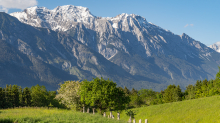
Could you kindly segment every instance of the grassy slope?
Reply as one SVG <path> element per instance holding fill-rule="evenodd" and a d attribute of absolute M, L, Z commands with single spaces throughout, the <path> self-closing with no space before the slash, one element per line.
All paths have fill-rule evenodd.
<path fill-rule="evenodd" d="M 157 105 L 132 109 L 136 112 L 137 115 L 135 115 L 136 123 L 140 119 L 142 119 L 142 123 L 145 119 L 148 119 L 148 123 L 182 123 L 180 122 L 189 123 L 193 123 L 198 122 L 207 123 L 220 122 L 220 96 L 214 96 L 212 97 L 203 98 L 192 100 L 188 100 L 180 102 L 170 103 L 159 105 Z M 8 118 L 13 119 L 8 121 L 14 121 L 18 118 L 18 121 L 27 122 L 61 122 L 94 123 L 104 123 L 106 122 L 111 123 L 118 122 L 117 120 L 107 119 L 109 118 L 104 118 L 97 113 L 94 115 L 85 113 L 69 111 L 70 110 L 53 109 L 47 110 L 49 109 L 33 109 L 16 109 L 4 110 L 0 110 L 0 121 L 7 121 Z M 125 115 L 125 111 L 120 112 L 121 122 L 128 121 L 129 117 Z M 116 112 L 112 113 L 116 118 L 117 116 Z M 106 113 L 109 115 L 109 112 Z"/>
<path fill-rule="evenodd" d="M 169 103 L 160 105 L 156 105 L 147 107 L 136 108 L 131 110 L 137 111 L 135 116 L 136 122 L 140 120 L 141 118 L 143 123 L 144 119 L 148 119 L 148 123 L 197 123 L 207 123 L 220 122 L 220 96 L 212 96 L 214 97 L 209 97 L 191 100 L 188 100 L 180 102 Z M 128 121 L 129 117 L 125 115 L 125 111 L 121 112 L 121 119 L 127 121 Z M 112 113 L 116 116 L 116 112 Z M 110 112 L 106 113 L 109 114 L 109 113 Z"/>

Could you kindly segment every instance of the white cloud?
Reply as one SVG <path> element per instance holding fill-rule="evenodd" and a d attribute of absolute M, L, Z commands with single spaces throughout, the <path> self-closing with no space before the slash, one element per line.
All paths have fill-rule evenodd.
<path fill-rule="evenodd" d="M 185 28 L 189 26 L 194 26 L 194 24 L 187 24 L 183 27 Z"/>
<path fill-rule="evenodd" d="M 187 24 L 184 26 L 185 28 L 189 26 L 189 24 Z"/>
<path fill-rule="evenodd" d="M 36 6 L 37 4 L 37 0 L 0 0 L 0 11 L 3 11 L 8 12 L 8 9 L 13 9 L 11 8 L 16 9 L 25 9 L 32 6 Z"/>

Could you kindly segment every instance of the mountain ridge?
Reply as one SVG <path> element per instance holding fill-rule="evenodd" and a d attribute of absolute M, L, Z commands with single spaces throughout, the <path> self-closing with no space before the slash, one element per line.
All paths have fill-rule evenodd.
<path fill-rule="evenodd" d="M 45 65 L 44 69 L 49 69 L 49 67 L 53 67 L 54 71 L 50 71 L 52 72 L 51 76 L 58 75 L 54 73 L 67 74 L 58 81 L 55 81 L 54 85 L 57 89 L 59 83 L 68 80 L 82 80 L 86 79 L 90 80 L 96 76 L 105 78 L 105 79 L 109 78 L 113 78 L 114 81 L 118 82 L 118 85 L 124 84 L 129 87 L 128 82 L 120 83 L 120 81 L 125 81 L 127 77 L 127 79 L 133 79 L 133 77 L 128 77 L 131 75 L 113 63 L 106 60 L 103 56 L 96 52 L 91 49 L 80 42 L 75 40 L 71 37 L 64 33 L 60 32 L 56 32 L 46 28 L 38 28 L 22 23 L 15 18 L 4 13 L 0 13 L 0 33 L 1 31 L 0 39 L 4 39 L 2 43 L 6 42 L 10 45 L 11 49 L 15 49 L 22 53 L 26 57 L 31 59 L 30 64 L 40 63 Z M 37 79 L 40 82 L 34 82 L 36 83 L 43 82 L 46 86 L 48 82 L 53 81 L 53 78 L 49 78 L 47 82 L 40 79 Z M 39 77 L 41 78 L 44 74 L 47 75 L 43 70 L 42 72 L 39 65 L 39 69 L 36 65 L 34 69 L 37 69 L 41 72 Z M 2 56 L 7 57 L 7 53 Z M 4 83 L 7 81 L 5 80 L 2 82 Z M 14 82 L 11 81 L 7 84 Z M 5 63 L 5 60 L 1 61 Z M 26 69 L 30 70 L 30 67 Z M 64 77 L 66 76 L 72 76 L 70 77 Z M 119 78 L 123 76 L 125 78 Z M 24 61 L 29 61 L 28 59 Z M 50 88 L 48 84 L 47 88 L 48 87 Z M 21 77 L 25 78 L 24 76 Z"/>
<path fill-rule="evenodd" d="M 65 5 L 63 11 L 54 9 L 52 13 L 45 9 L 41 9 L 37 10 L 31 14 L 26 13 L 27 17 L 26 19 L 23 14 L 29 9 L 27 9 L 23 12 L 10 14 L 10 15 L 17 17 L 19 21 L 33 26 L 33 22 L 36 23 L 35 27 L 46 28 L 50 29 L 59 33 L 63 33 L 71 37 L 75 40 L 80 42 L 84 45 L 97 53 L 102 55 L 106 60 L 116 65 L 128 76 L 132 80 L 129 82 L 132 87 L 141 88 L 141 87 L 148 88 L 150 87 L 157 88 L 156 90 L 160 90 L 170 84 L 179 84 L 183 88 L 189 84 L 193 84 L 199 79 L 214 79 L 216 72 L 217 72 L 220 59 L 220 55 L 212 49 L 184 33 L 181 35 L 177 35 L 156 25 L 146 21 L 146 19 L 138 15 L 132 14 L 120 14 L 115 17 L 104 17 L 102 18 L 94 16 L 85 8 L 80 10 L 73 6 L 68 6 L 72 9 L 66 9 L 69 7 Z M 101 66 L 99 63 L 92 61 L 97 67 Z M 94 71 L 93 76 L 101 76 Z M 83 70 L 91 71 L 90 67 Z M 88 14 L 82 14 L 85 10 Z M 64 43 L 61 45 L 67 45 L 68 42 Z M 77 15 L 76 12 L 81 13 L 81 15 Z M 114 75 L 111 71 L 109 74 Z M 67 46 L 64 50 L 68 50 Z M 71 72 L 65 68 L 61 68 Z M 77 63 L 79 68 L 81 66 Z M 70 15 L 69 19 L 67 15 Z"/>

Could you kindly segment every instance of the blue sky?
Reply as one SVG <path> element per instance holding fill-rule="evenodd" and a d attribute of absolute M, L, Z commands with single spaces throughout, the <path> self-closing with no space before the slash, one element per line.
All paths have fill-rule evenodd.
<path fill-rule="evenodd" d="M 17 11 L 21 11 L 25 8 L 36 5 L 41 7 L 43 6 L 49 9 L 53 9 L 58 6 L 67 5 L 72 5 L 79 6 L 88 7 L 93 15 L 97 16 L 106 17 L 113 17 L 117 15 L 122 13 L 135 14 L 142 16 L 149 22 L 151 22 L 165 29 L 169 30 L 175 34 L 180 35 L 183 33 L 185 33 L 196 40 L 201 42 L 207 45 L 210 45 L 220 40 L 220 0 L 209 0 L 211 1 L 205 0 L 0 0 L 0 11 L 8 11 L 8 13 Z M 17 8 L 19 9 L 12 9 Z M 23 3 L 20 2 L 23 1 Z"/>

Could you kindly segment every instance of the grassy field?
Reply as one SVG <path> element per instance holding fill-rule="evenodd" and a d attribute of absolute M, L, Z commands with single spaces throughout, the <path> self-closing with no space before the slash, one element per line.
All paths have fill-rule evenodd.
<path fill-rule="evenodd" d="M 146 119 L 148 119 L 148 123 L 220 123 L 220 96 L 212 96 L 214 97 L 209 97 L 191 100 L 189 100 L 178 102 L 164 104 L 151 106 L 138 108 L 132 109 L 132 110 L 136 112 L 135 118 L 137 123 L 138 119 L 142 119 L 142 123 Z M 121 119 L 123 120 L 128 121 L 129 117 L 125 115 L 125 111 L 121 112 Z M 116 111 L 112 114 L 116 115 Z"/>
<path fill-rule="evenodd" d="M 142 119 L 142 123 L 143 123 L 144 119 L 148 119 L 148 123 L 216 123 L 220 122 L 220 96 L 212 96 L 214 97 L 209 97 L 191 100 L 181 101 L 183 102 L 177 102 L 151 106 L 131 109 L 136 112 L 135 118 L 137 123 L 139 119 Z M 20 122 L 26 122 L 30 123 L 39 122 L 43 123 L 56 122 L 65 123 L 63 122 L 80 123 L 115 123 L 119 122 L 119 121 L 102 117 L 100 114 L 96 113 L 95 115 L 86 113 L 76 112 L 70 110 L 54 109 L 39 109 L 30 108 L 26 109 L 14 109 L 0 110 L 0 122 L 7 122 L 11 123 L 15 121 Z M 125 115 L 125 110 L 120 113 L 121 118 L 120 123 L 124 123 L 128 121 L 129 117 Z M 113 116 L 117 117 L 117 113 L 113 112 Z M 109 112 L 106 113 L 109 115 Z"/>
<path fill-rule="evenodd" d="M 24 109 L 26 108 L 20 108 L 18 109 L 12 109 L 0 110 L 0 123 L 12 123 L 16 122 L 17 123 L 125 123 L 125 121 L 119 121 L 115 119 L 110 119 L 102 117 L 100 114 L 94 114 L 96 115 L 84 113 L 71 111 L 72 110 L 54 109 L 48 109 L 44 108 L 40 109 L 30 108 Z"/>

